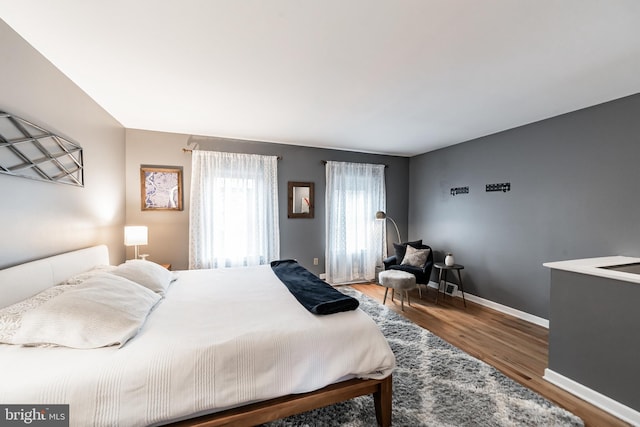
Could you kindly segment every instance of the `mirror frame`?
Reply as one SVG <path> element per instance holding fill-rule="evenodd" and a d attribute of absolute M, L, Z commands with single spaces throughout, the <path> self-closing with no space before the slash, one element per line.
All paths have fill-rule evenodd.
<path fill-rule="evenodd" d="M 288 181 L 288 218 L 314 218 L 314 182 L 300 182 Z M 293 208 L 293 195 L 295 187 L 309 187 L 309 201 L 310 205 L 308 213 L 294 213 Z"/>

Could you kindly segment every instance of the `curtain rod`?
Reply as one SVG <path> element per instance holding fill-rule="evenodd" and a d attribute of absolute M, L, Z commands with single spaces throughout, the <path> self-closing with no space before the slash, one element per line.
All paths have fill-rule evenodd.
<path fill-rule="evenodd" d="M 185 153 L 190 153 L 194 151 L 193 149 L 183 148 L 182 147 L 182 151 Z M 282 156 L 277 156 L 278 161 L 279 160 L 282 160 Z"/>
<path fill-rule="evenodd" d="M 321 160 L 321 163 L 325 165 L 326 165 L 328 161 L 326 160 Z M 385 168 L 388 168 L 389 166 L 387 164 L 383 164 Z M 361 162 L 356 162 L 359 163 L 363 163 Z"/>

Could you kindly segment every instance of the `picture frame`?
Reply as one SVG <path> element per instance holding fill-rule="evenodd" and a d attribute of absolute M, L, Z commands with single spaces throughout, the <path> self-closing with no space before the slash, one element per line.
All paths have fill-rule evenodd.
<path fill-rule="evenodd" d="M 183 211 L 183 168 L 178 166 L 161 166 L 141 165 L 140 170 L 141 194 L 141 209 L 144 211 L 150 210 L 154 211 L 158 210 L 179 211 Z"/>
<path fill-rule="evenodd" d="M 300 182 L 288 181 L 288 218 L 314 218 L 314 182 Z"/>
<path fill-rule="evenodd" d="M 456 292 L 457 294 L 458 287 L 456 284 L 448 283 L 446 283 L 445 286 L 444 293 L 451 296 L 455 296 Z"/>

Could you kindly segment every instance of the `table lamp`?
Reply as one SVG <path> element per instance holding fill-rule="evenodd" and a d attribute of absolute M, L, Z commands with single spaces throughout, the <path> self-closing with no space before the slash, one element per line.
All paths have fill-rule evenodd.
<path fill-rule="evenodd" d="M 135 258 L 133 259 L 138 259 L 139 257 L 138 245 L 148 245 L 148 226 L 125 226 L 124 231 L 124 240 L 125 246 L 135 246 Z"/>

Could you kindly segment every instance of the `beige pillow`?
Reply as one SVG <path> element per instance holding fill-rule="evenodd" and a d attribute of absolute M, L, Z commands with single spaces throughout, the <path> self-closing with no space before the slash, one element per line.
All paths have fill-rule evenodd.
<path fill-rule="evenodd" d="M 430 252 L 430 249 L 417 249 L 409 245 L 408 246 L 405 255 L 402 261 L 401 265 L 408 265 L 416 267 L 423 267 L 427 260 L 428 256 Z"/>

